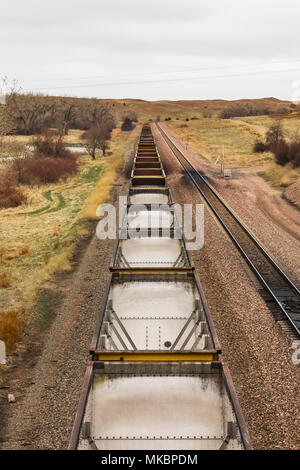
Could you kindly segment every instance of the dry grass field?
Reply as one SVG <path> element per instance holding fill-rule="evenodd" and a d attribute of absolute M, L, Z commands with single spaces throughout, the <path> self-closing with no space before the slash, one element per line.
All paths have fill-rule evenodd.
<path fill-rule="evenodd" d="M 284 115 L 276 115 L 257 116 L 253 116 L 234 118 L 234 120 L 239 120 L 253 126 L 260 128 L 262 132 L 265 132 L 274 121 L 281 120 L 284 132 L 286 139 L 292 139 L 299 130 L 299 138 L 300 136 L 300 113 L 295 113 Z"/>
<path fill-rule="evenodd" d="M 289 101 L 284 101 L 273 98 L 266 98 L 262 99 L 250 100 L 245 99 L 232 101 L 218 99 L 214 100 L 187 100 L 169 101 L 165 100 L 157 101 L 149 101 L 134 99 L 110 100 L 104 100 L 112 106 L 112 111 L 119 116 L 124 112 L 131 110 L 137 113 L 141 123 L 150 120 L 155 121 L 158 115 L 162 121 L 169 116 L 173 119 L 177 118 L 183 120 L 187 118 L 197 117 L 201 118 L 203 113 L 210 112 L 213 116 L 217 116 L 221 111 L 234 105 L 247 105 L 247 104 L 270 107 L 275 111 L 283 107 L 289 108 L 291 104 Z"/>
<path fill-rule="evenodd" d="M 281 120 L 285 136 L 289 139 L 294 137 L 299 128 L 299 138 L 300 136 L 300 114 L 297 113 L 288 115 L 253 116 L 230 119 L 222 119 L 215 117 L 189 121 L 170 120 L 168 124 L 177 134 L 182 139 L 204 159 L 210 163 L 214 163 L 221 152 L 223 144 L 225 148 L 225 161 L 228 166 L 238 167 L 241 166 L 264 166 L 260 173 L 270 180 L 274 185 L 279 186 L 286 187 L 300 180 L 300 169 L 293 169 L 288 165 L 284 167 L 276 164 L 272 152 L 256 153 L 253 152 L 253 146 L 256 140 L 264 140 L 265 134 L 270 126 L 279 119 Z"/>
<path fill-rule="evenodd" d="M 111 186 L 122 163 L 125 153 L 132 147 L 138 133 L 138 129 L 128 133 L 115 129 L 112 134 L 108 156 L 104 158 L 100 154 L 94 162 L 89 155 L 78 155 L 79 167 L 78 174 L 63 182 L 35 187 L 21 186 L 27 197 L 26 205 L 0 211 L 0 336 L 5 339 L 8 346 L 12 347 L 19 337 L 21 329 L 30 318 L 31 308 L 37 301 L 38 293 L 44 282 L 56 272 L 70 270 L 71 266 L 70 261 L 79 240 L 90 232 L 89 219 L 94 218 L 97 205 L 108 199 Z M 79 131 L 71 131 L 67 139 L 69 144 L 75 144 L 80 141 Z M 40 321 L 44 321 L 47 314 L 47 305 L 41 305 L 40 312 L 41 316 Z"/>
<path fill-rule="evenodd" d="M 177 134 L 203 158 L 210 163 L 214 163 L 219 155 L 222 151 L 222 147 L 224 144 L 225 152 L 225 160 L 227 164 L 240 166 L 245 165 L 254 165 L 273 160 L 272 154 L 268 152 L 261 154 L 257 154 L 253 153 L 253 146 L 256 140 L 262 138 L 262 134 L 258 130 L 234 120 L 228 119 L 225 120 L 215 117 L 189 121 L 169 121 L 169 125 L 175 130 Z"/>

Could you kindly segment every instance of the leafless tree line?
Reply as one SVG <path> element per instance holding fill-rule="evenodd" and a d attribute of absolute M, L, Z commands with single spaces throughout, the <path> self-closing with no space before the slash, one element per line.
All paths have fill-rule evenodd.
<path fill-rule="evenodd" d="M 274 114 L 286 114 L 290 113 L 294 111 L 297 105 L 292 104 L 289 106 L 267 106 L 262 104 L 240 103 L 226 108 L 220 113 L 219 117 L 223 119 L 229 119 L 234 117 L 255 116 Z"/>
<path fill-rule="evenodd" d="M 21 93 L 14 82 L 10 88 L 6 96 L 5 105 L 0 103 L 0 135 L 32 135 L 45 133 L 49 129 L 55 129 L 59 136 L 68 135 L 69 129 L 79 129 L 85 131 L 83 135 L 83 145 L 94 160 L 97 150 L 101 150 L 104 156 L 107 149 L 112 130 L 116 126 L 115 113 L 112 112 L 114 106 L 97 99 L 84 99 L 50 96 L 28 93 Z M 133 122 L 137 122 L 137 115 L 133 111 L 129 110 L 122 114 L 123 123 L 122 130 L 130 130 L 134 127 Z"/>

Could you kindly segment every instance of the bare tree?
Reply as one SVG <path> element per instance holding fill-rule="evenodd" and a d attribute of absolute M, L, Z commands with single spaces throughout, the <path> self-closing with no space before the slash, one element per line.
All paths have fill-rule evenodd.
<path fill-rule="evenodd" d="M 278 143 L 278 142 L 284 138 L 284 133 L 281 121 L 278 121 L 273 124 L 270 127 L 266 134 L 266 144 L 270 146 L 271 146 Z"/>
<path fill-rule="evenodd" d="M 112 129 L 115 127 L 115 122 L 113 117 L 107 105 L 97 105 L 92 108 L 90 113 L 88 126 L 88 130 L 83 134 L 83 138 L 85 141 L 85 147 L 87 151 L 92 158 L 95 159 L 97 150 L 101 149 L 104 157 L 108 145 L 107 143 L 110 138 Z"/>
<path fill-rule="evenodd" d="M 102 150 L 103 156 L 105 156 L 106 149 L 108 148 L 108 141 L 110 137 L 110 131 L 106 128 L 103 127 L 101 128 L 96 125 L 93 126 L 82 135 L 85 141 L 85 147 L 90 156 L 94 159 L 96 158 L 96 154 L 97 150 Z"/>
<path fill-rule="evenodd" d="M 76 107 L 73 102 L 69 102 L 69 103 L 64 100 L 63 100 L 58 104 L 58 108 L 56 111 L 55 116 L 58 126 L 59 132 L 63 135 L 68 135 L 69 129 L 72 122 L 76 119 L 77 115 L 77 111 Z"/>
<path fill-rule="evenodd" d="M 18 93 L 13 90 L 7 97 L 6 104 L 7 109 L 14 121 L 17 132 L 22 133 L 26 135 L 30 135 L 41 130 L 49 125 L 53 120 L 53 118 L 56 107 L 55 103 L 47 101 L 46 97 L 30 94 L 22 94 Z"/>

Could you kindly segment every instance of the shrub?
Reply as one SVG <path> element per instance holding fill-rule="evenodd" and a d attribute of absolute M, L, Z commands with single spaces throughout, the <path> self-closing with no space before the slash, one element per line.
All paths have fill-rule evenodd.
<path fill-rule="evenodd" d="M 122 118 L 123 120 L 121 127 L 121 130 L 124 131 L 129 131 L 133 130 L 135 126 L 134 123 L 134 122 L 138 122 L 138 118 L 137 114 L 133 111 L 128 111 L 127 113 L 123 114 Z"/>
<path fill-rule="evenodd" d="M 262 153 L 269 150 L 270 149 L 269 145 L 261 141 L 257 140 L 256 141 L 253 147 L 253 151 L 256 153 Z"/>
<path fill-rule="evenodd" d="M 12 184 L 8 178 L 6 181 L 0 182 L 0 209 L 15 207 L 19 206 L 20 205 L 26 201 L 26 197 L 25 196 L 19 189 L 12 185 Z"/>
<path fill-rule="evenodd" d="M 35 157 L 13 161 L 10 171 L 14 176 L 16 181 L 20 184 L 27 184 L 31 185 L 53 183 L 58 181 L 62 178 L 66 178 L 68 175 L 75 174 L 77 170 L 77 163 L 75 159 L 71 157 L 67 158 L 49 157 L 41 156 L 43 157 Z"/>
<path fill-rule="evenodd" d="M 274 154 L 276 163 L 280 164 L 281 165 L 285 165 L 290 162 L 289 161 L 289 153 L 288 146 L 287 142 L 283 139 L 281 139 L 281 140 L 277 142 L 272 144 L 270 148 L 271 148 L 272 153 Z"/>
<path fill-rule="evenodd" d="M 71 156 L 71 152 L 67 149 L 65 144 L 62 140 L 61 136 L 57 136 L 56 135 L 48 131 L 42 135 L 38 135 L 32 142 L 34 149 L 34 156 L 39 156 L 65 158 Z"/>
<path fill-rule="evenodd" d="M 121 127 L 122 132 L 123 131 L 129 131 L 133 130 L 135 126 L 132 121 L 129 118 L 125 117 Z"/>
<path fill-rule="evenodd" d="M 299 168 L 300 166 L 300 142 L 294 142 L 290 144 L 290 160 L 292 164 L 292 167 L 297 168 Z"/>
<path fill-rule="evenodd" d="M 297 168 L 300 167 L 300 142 L 287 143 L 283 138 L 276 143 L 271 146 L 271 150 L 274 154 L 276 163 L 283 166 L 290 163 L 293 168 Z"/>
<path fill-rule="evenodd" d="M 270 146 L 271 146 L 278 143 L 276 142 L 282 141 L 284 137 L 284 133 L 281 120 L 271 125 L 269 129 L 266 134 L 266 143 Z"/>

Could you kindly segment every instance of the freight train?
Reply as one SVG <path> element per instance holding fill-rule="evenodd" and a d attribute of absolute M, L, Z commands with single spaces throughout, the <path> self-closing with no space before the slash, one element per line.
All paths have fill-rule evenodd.
<path fill-rule="evenodd" d="M 88 363 L 69 448 L 83 450 L 150 450 L 252 449 L 247 428 L 227 366 L 221 361 L 221 349 L 202 287 L 186 247 L 184 236 L 176 236 L 176 215 L 172 209 L 172 197 L 158 150 L 149 125 L 144 125 L 135 154 L 122 230 L 122 237 L 117 240 L 108 278 L 107 288 L 103 299 L 90 349 L 91 359 Z"/>

